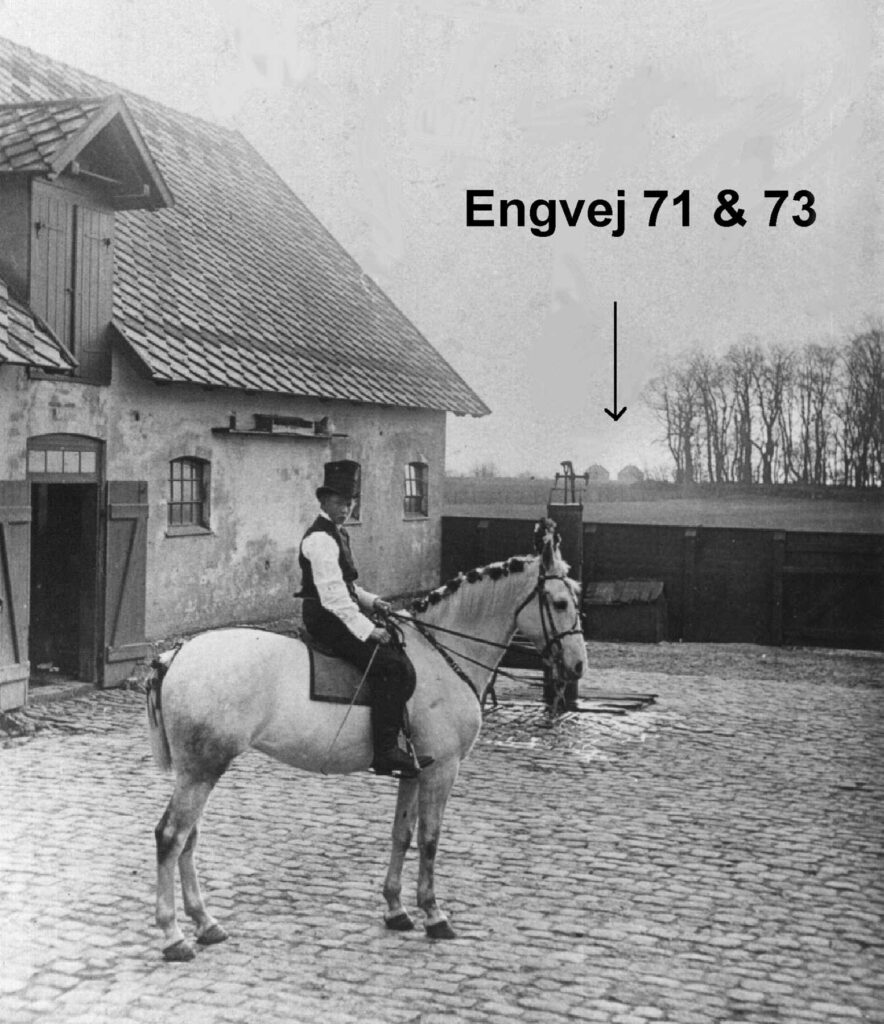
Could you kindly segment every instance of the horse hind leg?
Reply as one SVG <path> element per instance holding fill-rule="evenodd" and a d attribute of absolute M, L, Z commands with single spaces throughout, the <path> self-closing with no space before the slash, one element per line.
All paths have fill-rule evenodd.
<path fill-rule="evenodd" d="M 202 906 L 193 860 L 193 848 L 196 842 L 194 831 L 216 780 L 196 781 L 179 775 L 173 794 L 155 831 L 157 859 L 157 881 L 156 922 L 164 934 L 163 956 L 166 960 L 180 961 L 194 959 L 194 950 L 184 937 L 177 922 L 175 899 L 176 867 L 186 846 L 190 843 L 182 878 L 186 904 L 190 899 L 192 911 Z"/>
<path fill-rule="evenodd" d="M 383 889 L 388 908 L 385 914 L 385 924 L 388 929 L 399 931 L 411 931 L 414 927 L 414 921 L 401 904 L 401 877 L 404 861 L 411 844 L 412 836 L 415 828 L 419 786 L 419 779 L 401 778 L 399 784 L 396 809 L 392 833 L 392 843 L 390 859 Z"/>
<path fill-rule="evenodd" d="M 224 928 L 208 913 L 202 897 L 195 862 L 195 856 L 199 833 L 200 824 L 198 820 L 191 829 L 178 860 L 185 912 L 194 922 L 196 929 L 196 942 L 201 945 L 213 945 L 224 941 L 229 937 Z"/>

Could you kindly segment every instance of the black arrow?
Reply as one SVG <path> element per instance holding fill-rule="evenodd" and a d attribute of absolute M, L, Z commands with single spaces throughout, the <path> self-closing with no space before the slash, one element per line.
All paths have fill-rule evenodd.
<path fill-rule="evenodd" d="M 613 406 L 616 411 L 618 407 L 617 392 L 617 302 L 615 301 L 613 305 Z M 618 411 L 614 412 L 607 408 L 603 409 L 616 423 L 626 411 L 627 407 L 624 407 Z"/>

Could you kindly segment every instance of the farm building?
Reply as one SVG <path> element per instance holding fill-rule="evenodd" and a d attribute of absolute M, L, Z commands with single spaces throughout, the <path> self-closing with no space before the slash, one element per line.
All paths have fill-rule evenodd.
<path fill-rule="evenodd" d="M 637 467 L 630 464 L 620 470 L 617 476 L 618 482 L 629 485 L 639 483 L 644 480 L 644 473 Z"/>
<path fill-rule="evenodd" d="M 587 468 L 586 473 L 587 480 L 592 483 L 606 482 L 610 480 L 610 473 L 605 467 L 599 464 L 593 464 Z"/>
<path fill-rule="evenodd" d="M 30 665 L 45 665 L 81 680 L 112 686 L 147 653 L 146 640 L 232 622 L 290 615 L 298 582 L 297 544 L 316 512 L 315 490 L 326 462 L 353 458 L 363 470 L 352 538 L 362 570 L 373 589 L 389 594 L 433 585 L 439 577 L 446 413 L 482 416 L 487 407 L 239 134 L 140 97 L 0 39 L 0 603 L 0 707 L 15 707 L 26 699 Z"/>

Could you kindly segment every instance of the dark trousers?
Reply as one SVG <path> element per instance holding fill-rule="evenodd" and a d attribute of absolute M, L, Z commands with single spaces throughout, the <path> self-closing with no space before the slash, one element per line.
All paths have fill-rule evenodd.
<path fill-rule="evenodd" d="M 313 599 L 305 599 L 303 603 L 303 622 L 311 637 L 364 672 L 370 661 L 372 665 L 364 685 L 369 687 L 375 747 L 386 749 L 396 744 L 406 702 L 414 692 L 416 679 L 414 667 L 404 651 L 392 644 L 380 645 L 372 641 L 361 641 L 353 635 L 339 619 L 321 606 L 320 602 Z"/>

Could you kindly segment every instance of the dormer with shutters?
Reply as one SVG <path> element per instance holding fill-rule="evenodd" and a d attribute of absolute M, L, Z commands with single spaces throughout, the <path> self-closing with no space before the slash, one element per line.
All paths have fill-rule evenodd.
<path fill-rule="evenodd" d="M 59 347 L 61 358 L 54 370 L 62 369 L 83 381 L 106 383 L 110 376 L 109 328 L 112 316 L 115 216 L 118 210 L 153 210 L 172 205 L 172 197 L 121 95 L 105 97 L 0 105 L 0 274 L 11 298 L 25 306 L 40 328 L 48 328 Z"/>

